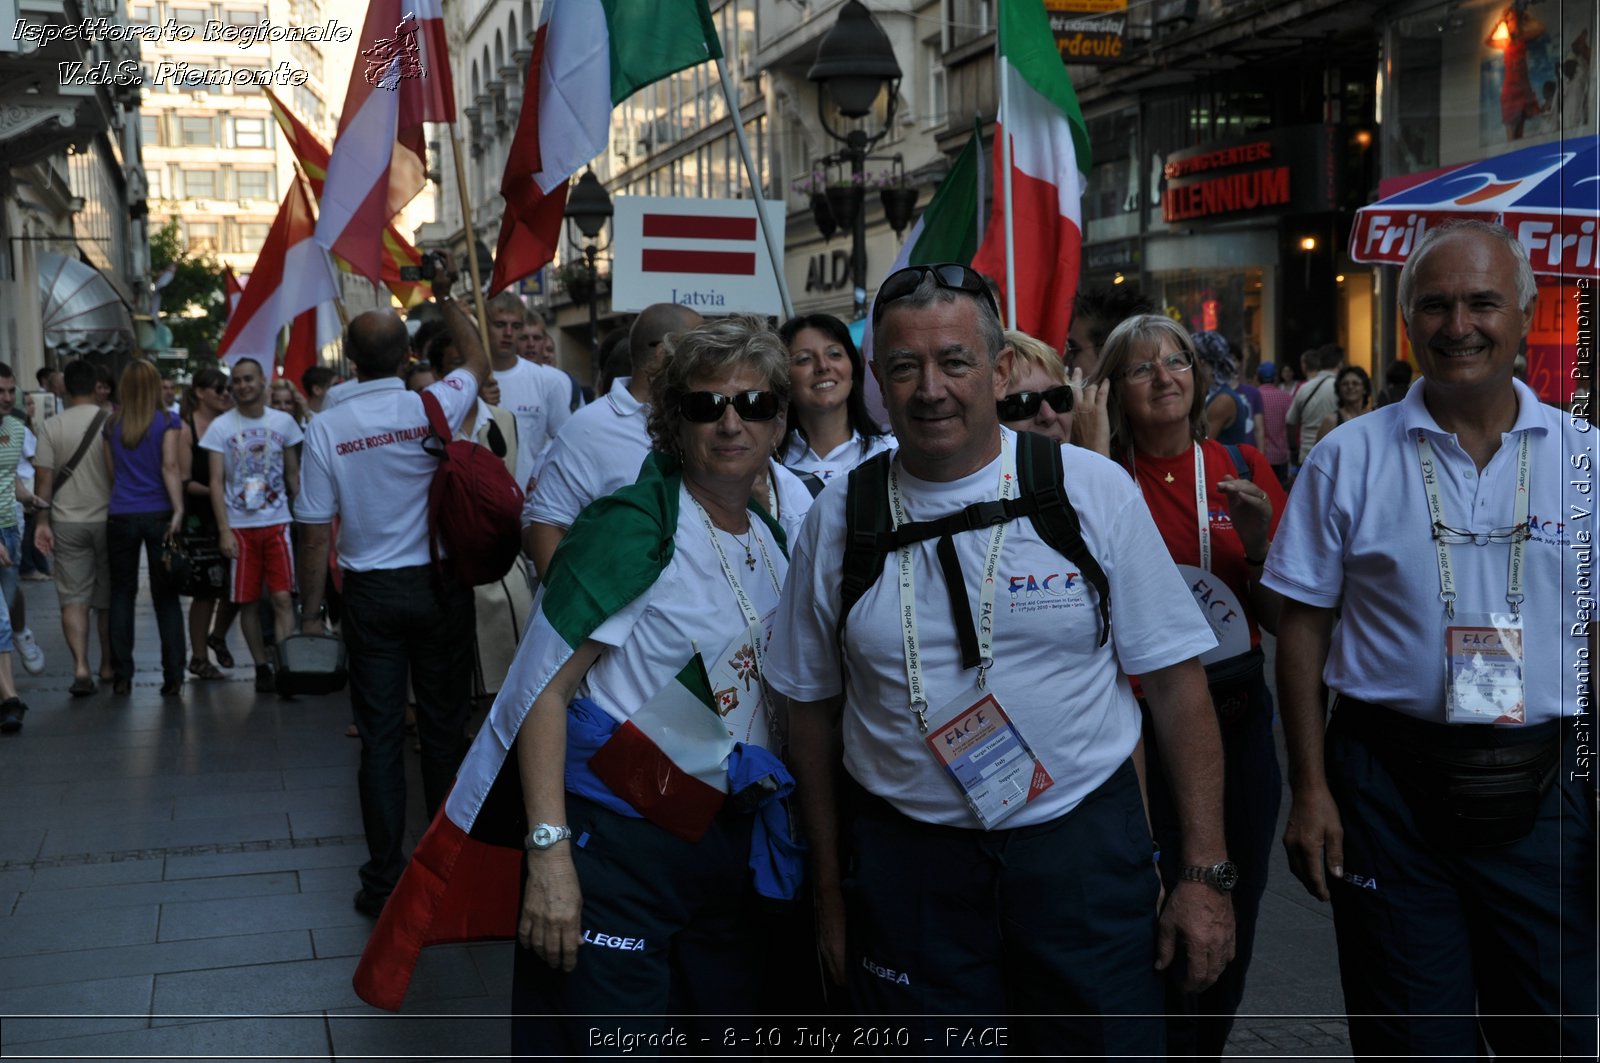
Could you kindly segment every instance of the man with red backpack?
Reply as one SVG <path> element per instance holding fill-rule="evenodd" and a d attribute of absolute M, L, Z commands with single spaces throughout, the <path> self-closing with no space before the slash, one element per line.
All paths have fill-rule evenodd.
<path fill-rule="evenodd" d="M 470 705 L 473 617 L 473 589 L 447 565 L 435 565 L 430 540 L 430 490 L 441 463 L 437 447 L 424 448 L 432 432 L 421 394 L 407 391 L 396 373 L 409 348 L 405 324 L 391 311 L 370 311 L 352 320 L 344 344 L 358 377 L 346 396 L 307 426 L 296 518 L 300 525 L 299 567 L 304 634 L 322 634 L 330 525 L 339 518 L 338 556 L 343 578 L 343 635 L 347 645 L 352 706 L 362 745 L 358 784 L 370 859 L 360 869 L 355 908 L 376 917 L 405 867 L 405 719 L 408 676 L 415 696 L 425 805 L 430 820 L 447 792 L 465 747 L 463 728 Z M 489 364 L 472 321 L 449 295 L 456 271 L 445 256 L 432 286 L 464 365 L 426 389 L 453 430 L 473 408 Z"/>

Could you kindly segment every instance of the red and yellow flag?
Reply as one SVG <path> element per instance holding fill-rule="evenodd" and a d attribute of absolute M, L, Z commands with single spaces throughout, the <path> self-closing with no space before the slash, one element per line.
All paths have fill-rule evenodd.
<path fill-rule="evenodd" d="M 311 184 L 313 193 L 320 201 L 330 154 L 329 149 L 267 88 L 263 87 L 278 124 Z M 381 267 L 381 279 L 403 306 L 408 309 L 432 297 L 429 282 L 402 280 L 401 267 L 420 266 L 421 254 L 392 224 L 385 226 L 383 244 L 384 251 Z M 349 272 L 348 265 L 334 256 L 341 269 Z"/>

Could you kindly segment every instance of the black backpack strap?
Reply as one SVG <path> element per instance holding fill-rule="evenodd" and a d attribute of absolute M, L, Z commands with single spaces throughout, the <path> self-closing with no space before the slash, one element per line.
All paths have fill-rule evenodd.
<path fill-rule="evenodd" d="M 888 473 L 892 452 L 885 451 L 864 462 L 849 473 L 846 497 L 846 522 L 839 611 L 836 623 L 837 642 L 842 647 L 843 634 L 850 611 L 881 574 L 887 552 L 879 543 L 879 537 L 890 531 L 893 523 L 887 494 Z"/>
<path fill-rule="evenodd" d="M 1064 473 L 1059 442 L 1035 433 L 1021 432 L 1017 434 L 1019 487 L 1024 497 L 1034 501 L 1032 517 L 1036 531 L 1045 542 L 1077 566 L 1084 579 L 1098 593 L 1101 622 L 1100 647 L 1107 643 L 1111 623 L 1109 581 L 1104 571 L 1092 554 L 1083 538 L 1081 522 L 1064 486 Z"/>
<path fill-rule="evenodd" d="M 1235 444 L 1224 444 L 1234 465 L 1238 477 L 1247 480 L 1253 480 L 1252 471 L 1239 446 Z"/>

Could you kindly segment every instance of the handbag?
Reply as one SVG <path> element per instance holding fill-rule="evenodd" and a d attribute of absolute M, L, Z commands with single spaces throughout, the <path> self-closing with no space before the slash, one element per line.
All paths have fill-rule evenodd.
<path fill-rule="evenodd" d="M 278 641 L 274 649 L 276 691 L 281 696 L 318 695 L 334 693 L 344 688 L 348 678 L 347 652 L 342 640 L 331 636 L 298 634 Z"/>
<path fill-rule="evenodd" d="M 161 561 L 179 594 L 191 596 L 202 595 L 219 596 L 227 587 L 228 561 L 221 552 L 218 534 L 211 530 L 179 531 L 170 537 L 163 544 Z"/>

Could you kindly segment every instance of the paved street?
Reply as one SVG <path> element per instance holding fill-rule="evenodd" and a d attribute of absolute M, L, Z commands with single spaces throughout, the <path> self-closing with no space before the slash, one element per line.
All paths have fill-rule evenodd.
<path fill-rule="evenodd" d="M 0 738 L 0 922 L 0 1057 L 144 1060 L 177 1058 L 428 1059 L 504 1056 L 508 1049 L 509 947 L 503 943 L 442 948 L 425 953 L 401 1018 L 361 1005 L 349 983 L 371 924 L 350 905 L 364 848 L 355 791 L 356 741 L 343 736 L 349 710 L 344 696 L 286 702 L 253 693 L 249 668 L 235 668 L 229 682 L 188 683 L 181 698 L 160 698 L 158 670 L 136 676 L 132 697 L 68 698 L 71 671 L 50 583 L 26 583 L 31 625 L 48 657 L 44 676 L 18 676 L 30 710 L 22 734 Z M 1329 912 L 1292 881 L 1280 855 L 1264 905 L 1250 985 L 1231 1049 L 1254 1058 L 1326 1056 L 1347 1052 Z M 142 600 L 137 641 L 142 660 L 156 660 L 154 616 Z M 413 824 L 422 829 L 419 786 L 412 776 Z M 237 627 L 229 640 L 236 659 L 248 661 Z"/>

